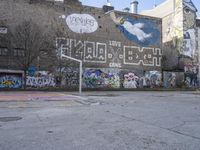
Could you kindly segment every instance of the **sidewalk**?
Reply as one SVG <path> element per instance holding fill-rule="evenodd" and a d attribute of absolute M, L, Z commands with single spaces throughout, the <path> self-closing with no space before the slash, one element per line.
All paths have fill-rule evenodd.
<path fill-rule="evenodd" d="M 2 91 L 4 92 L 0 92 L 0 101 L 26 101 L 43 100 L 54 101 L 58 100 L 59 101 L 79 99 L 81 98 L 80 96 L 76 96 L 71 94 L 69 94 L 62 92 L 46 92 L 30 91 L 13 91 L 7 92 L 9 91 Z"/>

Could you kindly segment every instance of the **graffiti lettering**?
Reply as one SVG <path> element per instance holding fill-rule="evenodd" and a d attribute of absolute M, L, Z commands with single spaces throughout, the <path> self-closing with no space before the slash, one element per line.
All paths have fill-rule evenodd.
<path fill-rule="evenodd" d="M 109 43 L 108 44 L 104 43 L 88 41 L 82 41 L 73 39 L 57 38 L 56 41 L 57 50 L 58 50 L 62 47 L 65 54 L 76 58 L 81 59 L 85 62 L 90 63 L 95 63 L 108 64 L 109 67 L 116 67 L 120 68 L 120 66 L 126 65 L 136 66 L 141 65 L 153 67 L 153 66 L 160 67 L 161 65 L 161 61 L 162 53 L 160 48 L 141 47 L 133 46 L 129 46 L 123 45 L 119 42 L 115 41 L 109 41 Z"/>
<path fill-rule="evenodd" d="M 135 65 L 139 65 L 141 64 L 145 66 L 161 66 L 161 50 L 157 48 L 156 49 L 152 48 L 147 48 L 145 47 L 141 49 L 139 47 L 131 46 L 124 46 L 124 64 Z"/>

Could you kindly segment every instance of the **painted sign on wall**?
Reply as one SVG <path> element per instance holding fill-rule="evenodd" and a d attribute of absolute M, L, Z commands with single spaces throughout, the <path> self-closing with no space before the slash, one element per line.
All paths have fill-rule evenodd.
<path fill-rule="evenodd" d="M 22 88 L 22 75 L 11 75 L 7 74 L 3 75 L 4 74 L 0 75 L 0 88 Z"/>
<path fill-rule="evenodd" d="M 98 23 L 94 17 L 88 14 L 72 14 L 68 16 L 67 15 L 66 22 L 67 24 L 70 29 L 71 30 L 76 33 L 91 33 L 96 31 L 98 27 Z"/>
<path fill-rule="evenodd" d="M 160 48 L 145 47 L 141 47 L 128 45 L 124 45 L 123 43 L 111 40 L 107 42 L 84 41 L 80 40 L 73 39 L 67 38 L 58 38 L 57 37 L 56 42 L 57 49 L 62 48 L 65 54 L 72 57 L 83 60 L 83 62 L 86 62 L 86 65 L 90 63 L 96 65 L 97 62 L 100 65 L 104 65 L 104 67 L 120 68 L 134 66 L 140 66 L 140 65 L 152 67 L 160 67 L 161 65 L 161 59 L 162 55 L 161 50 Z"/>

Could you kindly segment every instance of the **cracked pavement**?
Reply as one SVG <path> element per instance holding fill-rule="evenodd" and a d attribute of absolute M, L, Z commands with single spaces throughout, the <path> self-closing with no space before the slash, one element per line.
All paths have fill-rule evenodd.
<path fill-rule="evenodd" d="M 42 150 L 46 149 L 51 150 L 200 150 L 200 95 L 195 92 L 118 92 L 85 92 L 80 96 L 76 96 L 76 93 L 67 93 L 72 95 L 73 99 L 49 100 L 13 101 L 4 101 L 0 102 L 0 149 L 5 150 L 14 150 L 18 149 L 23 150 Z M 18 120 L 12 120 L 12 118 L 22 118 Z M 61 95 L 66 94 L 61 92 Z"/>

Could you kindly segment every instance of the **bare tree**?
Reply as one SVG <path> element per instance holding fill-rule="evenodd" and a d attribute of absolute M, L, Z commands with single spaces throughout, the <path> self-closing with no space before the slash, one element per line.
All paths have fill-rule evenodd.
<path fill-rule="evenodd" d="M 54 48 L 52 44 L 53 42 L 52 40 L 53 36 L 51 36 L 42 29 L 43 28 L 31 20 L 25 20 L 20 24 L 15 27 L 13 31 L 11 31 L 11 44 L 14 49 L 16 48 L 24 53 L 20 54 L 22 55 L 17 55 L 17 62 L 23 70 L 24 72 L 24 88 L 26 88 L 26 84 L 27 72 L 28 68 L 42 55 L 49 55 L 52 51 Z"/>

